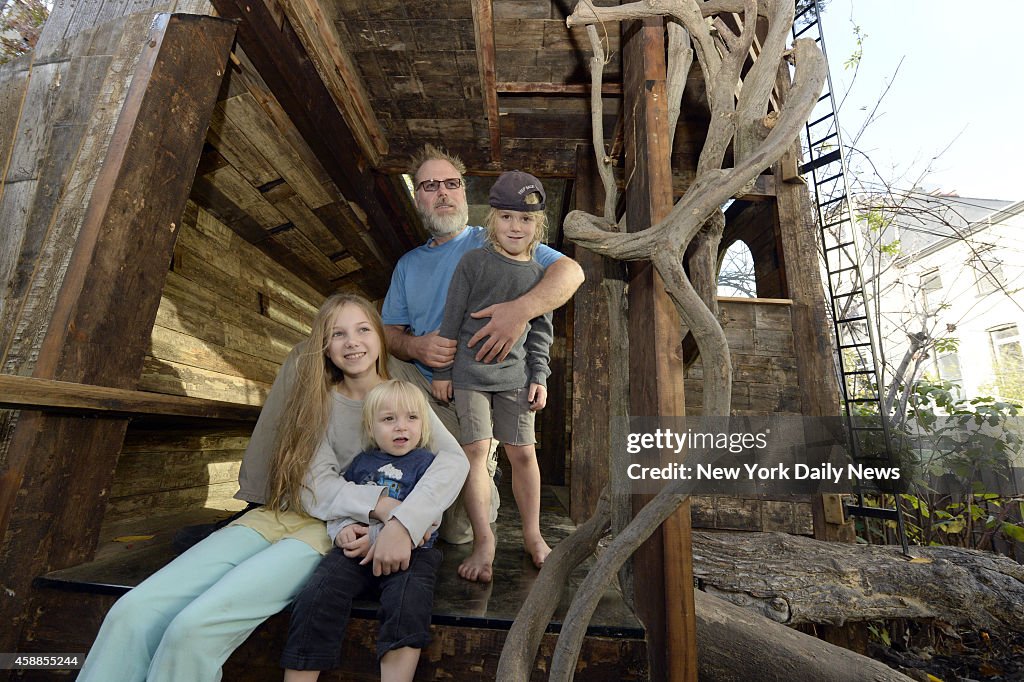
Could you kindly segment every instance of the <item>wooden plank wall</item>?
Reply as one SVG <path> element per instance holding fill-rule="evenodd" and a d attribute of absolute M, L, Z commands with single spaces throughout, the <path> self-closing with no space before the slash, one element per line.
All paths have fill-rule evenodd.
<path fill-rule="evenodd" d="M 121 75 L 133 67 L 138 57 L 136 37 L 147 29 L 153 15 L 145 9 L 207 13 L 207 0 L 184 0 L 168 2 L 107 2 L 84 0 L 56 3 L 34 52 L 0 67 L 0 224 L 0 364 L 0 373 L 31 375 L 39 347 L 91 192 L 94 178 L 75 175 L 75 168 L 93 168 L 106 152 L 114 118 L 94 115 L 95 111 L 119 111 L 128 88 Z M 18 413 L 5 410 L 0 411 L 0 466 L 6 459 L 6 448 Z"/>
<path fill-rule="evenodd" d="M 140 381 L 140 390 L 249 404 L 262 404 L 281 364 L 291 348 L 308 334 L 312 319 L 323 298 L 321 294 L 191 201 L 185 212 L 153 330 L 151 346 Z M 203 507 L 226 510 L 238 510 L 245 504 L 232 498 L 237 489 L 238 469 L 251 432 L 251 426 L 177 429 L 129 428 L 119 458 L 104 520 L 104 528 L 138 519 L 174 515 Z"/>
<path fill-rule="evenodd" d="M 17 289 L 13 278 L 3 281 L 4 317 L 15 324 L 4 325 L 3 369 L 12 373 L 80 383 L 135 388 L 186 196 L 234 32 L 234 26 L 211 17 L 128 12 L 142 3 L 106 3 L 115 18 L 97 27 L 93 22 L 105 3 L 63 3 L 47 23 L 31 65 L 65 70 L 43 84 L 51 108 L 23 107 L 5 166 L 4 187 L 21 184 L 25 190 L 3 197 L 15 248 L 5 270 L 24 272 Z M 6 598 L 0 608 L 11 627 L 0 636 L 6 651 L 15 646 L 29 606 L 29 583 L 39 573 L 83 560 L 93 551 L 116 453 L 123 439 L 126 420 L 84 420 L 29 411 L 4 415 L 0 510 Z M 179 84 L 182 71 L 197 74 L 191 88 L 183 91 Z"/>
<path fill-rule="evenodd" d="M 103 524 L 105 529 L 144 518 L 153 521 L 154 528 L 160 525 L 159 517 L 175 516 L 202 508 L 234 511 L 244 507 L 246 503 L 232 498 L 238 489 L 238 474 L 240 462 L 251 433 L 251 426 L 228 428 L 168 430 L 142 429 L 129 429 L 120 454 Z M 102 532 L 103 537 L 121 534 Z M 133 533 L 146 529 L 133 528 Z"/>
<path fill-rule="evenodd" d="M 790 302 L 769 302 L 719 299 L 719 318 L 728 339 L 733 362 L 733 383 L 732 414 L 737 415 L 800 415 L 805 413 L 800 391 Z M 811 504 L 807 496 L 796 499 L 774 499 L 762 496 L 694 495 L 691 499 L 691 518 L 693 527 L 753 531 L 777 531 L 807 535 L 813 534 Z M 701 362 L 699 358 L 685 373 L 687 415 L 701 414 L 703 381 Z"/>
<path fill-rule="evenodd" d="M 323 295 L 202 209 L 190 202 L 185 214 L 154 325 L 151 345 L 140 382 L 140 390 L 258 405 L 262 404 L 284 356 L 306 335 Z"/>

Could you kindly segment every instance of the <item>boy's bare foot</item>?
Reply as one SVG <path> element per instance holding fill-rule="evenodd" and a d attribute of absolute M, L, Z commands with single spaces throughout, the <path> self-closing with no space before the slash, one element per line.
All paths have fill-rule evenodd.
<path fill-rule="evenodd" d="M 544 562 L 552 550 L 542 538 L 530 541 L 524 540 L 524 550 L 530 557 L 535 567 L 539 569 L 543 566 Z"/>
<path fill-rule="evenodd" d="M 492 566 L 496 549 L 496 542 L 492 533 L 487 536 L 475 538 L 473 552 L 458 567 L 459 576 L 469 581 L 486 583 L 492 580 L 493 571 Z"/>

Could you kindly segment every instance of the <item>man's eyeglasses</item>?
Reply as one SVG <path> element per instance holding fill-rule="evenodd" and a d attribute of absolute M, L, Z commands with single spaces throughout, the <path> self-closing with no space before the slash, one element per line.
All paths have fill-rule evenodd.
<path fill-rule="evenodd" d="M 416 188 L 429 193 L 436 192 L 442 183 L 446 189 L 451 190 L 459 189 L 463 184 L 462 178 L 448 178 L 450 179 L 438 180 L 427 180 L 421 181 Z"/>

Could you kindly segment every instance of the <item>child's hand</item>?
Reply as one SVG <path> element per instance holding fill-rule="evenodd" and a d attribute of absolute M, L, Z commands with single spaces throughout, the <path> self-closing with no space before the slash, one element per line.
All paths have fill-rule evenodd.
<path fill-rule="evenodd" d="M 336 535 L 335 542 L 336 546 L 342 549 L 345 556 L 349 558 L 355 558 L 364 557 L 368 552 L 370 548 L 369 528 L 364 525 L 354 524 L 345 527 Z"/>
<path fill-rule="evenodd" d="M 535 383 L 531 383 L 529 387 L 528 399 L 530 404 L 530 411 L 540 411 L 546 406 L 547 390 L 545 386 Z"/>
<path fill-rule="evenodd" d="M 374 509 L 370 512 L 370 516 L 375 519 L 381 521 L 387 521 L 396 508 L 400 506 L 401 502 L 382 493 Z"/>
<path fill-rule="evenodd" d="M 444 402 L 450 402 L 453 397 L 452 381 L 438 380 L 432 380 L 431 389 L 433 397 L 438 400 Z"/>

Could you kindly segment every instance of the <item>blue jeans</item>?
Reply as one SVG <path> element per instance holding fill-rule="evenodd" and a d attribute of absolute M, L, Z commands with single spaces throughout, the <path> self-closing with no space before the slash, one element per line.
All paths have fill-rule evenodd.
<path fill-rule="evenodd" d="M 322 556 L 302 541 L 288 538 L 272 544 L 249 527 L 229 526 L 210 535 L 123 596 L 108 612 L 78 678 L 81 682 L 138 681 L 165 682 L 218 682 L 221 678 L 221 667 L 230 655 L 262 621 L 286 607 L 310 577 Z"/>
<path fill-rule="evenodd" d="M 376 650 L 379 658 L 391 650 L 404 647 L 423 648 L 429 643 L 434 587 L 442 556 L 441 551 L 433 547 L 413 549 L 409 569 L 386 576 L 374 577 L 371 564 L 360 566 L 360 559 L 348 559 L 338 547 L 327 554 L 293 604 L 287 643 L 281 658 L 282 667 L 295 670 L 325 670 L 338 667 L 341 663 L 341 645 L 349 619 L 353 599 L 371 587 L 380 600 L 379 618 L 381 623 Z"/>

